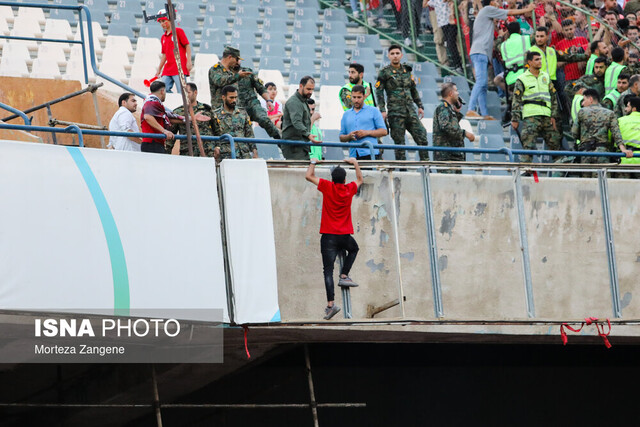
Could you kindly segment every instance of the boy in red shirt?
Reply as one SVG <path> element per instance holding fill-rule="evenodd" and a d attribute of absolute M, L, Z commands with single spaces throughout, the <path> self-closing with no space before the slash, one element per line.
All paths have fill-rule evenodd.
<path fill-rule="evenodd" d="M 181 92 L 180 83 L 179 72 L 174 54 L 174 49 L 173 36 L 170 22 L 167 17 L 162 17 L 157 19 L 165 32 L 161 38 L 161 60 L 156 75 L 158 77 L 165 82 L 167 92 L 170 93 L 175 82 L 177 94 Z M 193 67 L 191 59 L 191 46 L 185 32 L 180 28 L 176 26 L 176 34 L 183 73 L 187 78 L 190 74 L 190 71 Z M 166 14 L 165 10 L 161 9 L 157 14 Z"/>
<path fill-rule="evenodd" d="M 351 207 L 352 199 L 363 182 L 363 177 L 356 158 L 349 158 L 344 161 L 353 165 L 356 173 L 356 181 L 345 185 L 346 171 L 341 167 L 336 167 L 332 172 L 332 182 L 315 176 L 315 164 L 320 161 L 312 159 L 305 176 L 306 180 L 314 184 L 323 195 L 323 202 L 320 228 L 324 278 L 328 304 L 325 310 L 324 320 L 329 320 L 340 311 L 340 307 L 334 304 L 334 285 L 333 270 L 336 257 L 341 251 L 347 251 L 340 276 L 339 286 L 347 286 L 354 287 L 358 285 L 351 280 L 348 275 L 359 249 L 355 239 L 350 235 L 354 233 L 351 216 Z"/>

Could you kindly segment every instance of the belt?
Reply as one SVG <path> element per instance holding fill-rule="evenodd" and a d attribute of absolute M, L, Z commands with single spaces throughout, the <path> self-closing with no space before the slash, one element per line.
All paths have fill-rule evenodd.
<path fill-rule="evenodd" d="M 523 101 L 523 105 L 532 104 L 542 106 L 547 108 L 551 108 L 550 107 L 545 101 L 525 100 L 527 101 Z"/>
<path fill-rule="evenodd" d="M 594 148 L 603 147 L 607 148 L 608 144 L 604 143 L 599 143 L 592 141 L 581 141 L 579 145 L 578 146 L 578 151 L 593 151 Z"/>

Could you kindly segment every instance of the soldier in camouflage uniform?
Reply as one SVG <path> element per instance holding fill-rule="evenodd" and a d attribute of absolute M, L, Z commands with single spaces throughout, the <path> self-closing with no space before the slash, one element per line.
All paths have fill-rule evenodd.
<path fill-rule="evenodd" d="M 210 106 L 197 101 L 197 87 L 195 83 L 189 82 L 186 89 L 187 98 L 193 109 L 195 115 L 201 114 L 210 118 L 214 116 Z M 204 122 L 199 122 L 198 125 L 199 132 L 201 136 L 214 136 L 211 120 Z M 214 157 L 215 142 L 204 140 L 202 142 L 207 157 Z M 195 131 L 191 123 L 193 155 L 199 157 L 200 153 L 196 138 Z M 175 134 L 187 135 L 185 123 L 183 123 L 173 125 L 171 131 Z M 182 141 L 180 145 L 180 155 L 188 155 L 188 142 Z M 165 145 L 167 152 L 171 152 L 176 141 L 172 139 L 166 141 Z M 173 110 L 174 114 L 185 116 L 184 107 L 181 105 Z"/>
<path fill-rule="evenodd" d="M 626 105 L 623 99 L 627 96 L 640 96 L 640 75 L 636 74 L 629 79 L 629 86 L 627 90 L 621 93 L 619 98 L 613 111 L 618 118 L 626 115 L 625 110 Z"/>
<path fill-rule="evenodd" d="M 270 109 L 274 107 L 274 102 L 269 97 L 266 89 L 262 80 L 258 78 L 250 68 L 243 67 L 239 70 L 252 73 L 249 77 L 240 79 L 237 84 L 239 93 L 238 105 L 246 110 L 252 120 L 258 123 L 261 127 L 265 129 L 270 136 L 275 139 L 281 139 L 281 134 L 279 130 L 271 120 L 257 98 L 256 92 L 266 101 L 267 105 Z"/>
<path fill-rule="evenodd" d="M 597 91 L 593 89 L 587 89 L 584 93 L 583 107 L 578 113 L 577 120 L 573 125 L 571 130 L 574 138 L 581 140 L 578 146 L 578 151 L 597 152 L 609 152 L 623 143 L 617 119 L 614 112 L 606 109 L 599 104 L 599 95 Z M 606 157 L 590 157 L 581 157 L 581 163 L 595 164 L 600 163 L 611 163 L 613 159 Z M 590 173 L 583 173 L 584 177 L 594 177 L 597 175 Z M 613 144 L 609 141 L 609 133 L 610 131 Z"/>
<path fill-rule="evenodd" d="M 464 148 L 464 138 L 466 137 L 471 141 L 475 141 L 475 135 L 462 129 L 459 124 L 462 115 L 459 111 L 461 106 L 459 102 L 459 94 L 455 83 L 444 83 L 441 89 L 442 103 L 435 109 L 433 120 L 433 146 Z M 434 160 L 439 161 L 465 161 L 465 154 L 461 152 L 452 152 L 436 151 L 434 154 Z M 443 173 L 460 173 L 460 170 L 444 170 Z"/>
<path fill-rule="evenodd" d="M 211 97 L 211 105 L 214 111 L 222 106 L 221 90 L 226 86 L 235 84 L 241 79 L 249 78 L 253 73 L 249 71 L 243 71 L 239 68 L 241 59 L 239 50 L 228 46 L 224 50 L 222 59 L 209 70 L 209 81 Z"/>
<path fill-rule="evenodd" d="M 391 136 L 396 145 L 405 145 L 405 130 L 411 134 L 416 144 L 424 146 L 428 145 L 426 130 L 420 121 L 424 114 L 422 103 L 411 73 L 412 67 L 400 63 L 403 55 L 401 47 L 397 45 L 390 45 L 388 56 L 391 62 L 389 66 L 382 68 L 379 72 L 377 82 L 375 86 L 377 102 L 383 118 L 387 119 L 391 130 Z M 405 160 L 405 151 L 396 151 L 397 160 Z M 427 160 L 429 155 L 424 151 L 420 151 L 420 160 Z M 385 109 L 385 91 L 387 95 L 387 109 Z M 413 109 L 414 102 L 418 108 L 418 113 Z"/>
<path fill-rule="evenodd" d="M 626 70 L 623 71 L 625 72 L 621 72 L 618 77 L 616 89 L 615 89 L 605 96 L 601 104 L 606 108 L 613 111 L 618 100 L 621 94 L 627 90 L 629 85 L 629 76 L 626 72 Z"/>
<path fill-rule="evenodd" d="M 519 132 L 520 139 L 524 149 L 536 150 L 536 139 L 542 136 L 549 150 L 560 150 L 561 145 L 558 139 L 553 136 L 559 132 L 555 119 L 558 113 L 558 104 L 555 88 L 548 74 L 541 71 L 541 56 L 539 52 L 528 51 L 526 56 L 529 69 L 519 76 L 514 86 L 512 101 L 512 127 Z M 532 160 L 532 155 L 521 155 L 521 161 L 529 164 Z"/>
<path fill-rule="evenodd" d="M 213 131 L 215 136 L 220 136 L 226 134 L 240 138 L 254 138 L 252 124 L 247 112 L 243 109 L 236 106 L 238 95 L 238 91 L 234 86 L 228 85 L 223 88 L 221 95 L 223 103 L 222 107 L 214 110 Z M 248 159 L 253 157 L 257 157 L 257 150 L 255 144 L 251 143 L 235 143 L 236 153 L 236 158 L 243 159 Z M 231 149 L 229 141 L 219 141 L 216 148 L 219 152 L 218 160 L 227 158 L 231 158 Z"/>
<path fill-rule="evenodd" d="M 604 78 L 607 66 L 605 57 L 600 57 L 595 60 L 593 75 L 585 75 L 574 81 L 567 84 L 564 91 L 571 100 L 577 91 L 576 86 L 580 87 L 593 88 L 599 93 L 601 99 L 605 96 Z"/>

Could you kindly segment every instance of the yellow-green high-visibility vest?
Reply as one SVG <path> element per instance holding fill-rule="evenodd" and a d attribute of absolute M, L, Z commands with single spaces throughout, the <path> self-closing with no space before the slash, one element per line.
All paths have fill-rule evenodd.
<path fill-rule="evenodd" d="M 609 94 L 613 90 L 617 88 L 617 83 L 618 77 L 620 73 L 626 66 L 614 62 L 606 69 L 605 76 L 605 82 L 604 80 L 605 88 L 605 96 Z"/>
<path fill-rule="evenodd" d="M 609 94 L 605 96 L 603 100 L 608 99 L 612 101 L 613 109 L 615 109 L 615 107 L 617 104 L 617 102 L 621 95 L 616 88 L 609 93 Z"/>
<path fill-rule="evenodd" d="M 365 92 L 368 87 L 370 90 L 370 94 L 365 100 L 365 104 L 371 106 L 375 106 L 374 95 L 373 90 L 370 84 L 370 83 L 367 82 L 363 80 L 363 82 L 362 86 L 364 86 L 365 90 Z M 342 87 L 341 90 L 344 89 L 348 90 L 350 92 L 355 85 L 349 82 Z M 348 107 L 342 103 L 342 99 L 340 99 L 340 101 L 344 111 L 352 107 Z"/>
<path fill-rule="evenodd" d="M 584 98 L 584 96 L 580 94 L 576 94 L 573 99 L 572 101 L 571 112 L 571 119 L 574 124 L 577 120 L 578 113 L 582 107 L 581 103 Z M 576 145 L 580 144 L 580 140 L 576 139 Z"/>
<path fill-rule="evenodd" d="M 526 118 L 532 116 L 551 116 L 551 94 L 549 88 L 550 79 L 547 73 L 540 71 L 538 77 L 534 76 L 529 69 L 522 74 L 517 78 L 522 82 L 525 89 L 522 95 L 523 106 L 522 111 L 522 118 Z"/>
<path fill-rule="evenodd" d="M 640 112 L 633 112 L 628 115 L 621 117 L 618 120 L 622 138 L 627 148 L 633 150 L 634 154 L 640 153 Z M 640 158 L 636 157 L 630 158 L 623 157 L 621 160 L 621 164 L 640 164 Z"/>
<path fill-rule="evenodd" d="M 505 79 L 505 82 L 508 86 L 514 84 L 518 77 L 524 72 L 524 68 L 526 61 L 526 53 L 531 46 L 529 37 L 518 34 L 512 34 L 506 41 L 501 44 L 500 48 L 507 72 Z"/>
<path fill-rule="evenodd" d="M 537 46 L 532 46 L 529 51 L 534 51 L 540 53 L 542 58 L 542 68 L 541 70 L 546 72 L 550 77 L 552 81 L 556 81 L 557 61 L 557 57 L 555 49 L 551 47 L 546 47 L 546 51 L 542 51 L 542 49 Z"/>
<path fill-rule="evenodd" d="M 587 65 L 586 63 L 585 75 L 592 75 L 595 63 L 595 61 L 598 57 L 598 55 L 592 54 L 588 60 Z"/>

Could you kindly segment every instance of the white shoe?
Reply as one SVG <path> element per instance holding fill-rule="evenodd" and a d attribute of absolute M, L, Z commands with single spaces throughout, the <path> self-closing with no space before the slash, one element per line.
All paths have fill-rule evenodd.
<path fill-rule="evenodd" d="M 404 44 L 411 47 L 412 43 L 411 39 L 407 37 L 406 39 L 405 37 Z"/>
<path fill-rule="evenodd" d="M 378 27 L 382 29 L 387 29 L 391 27 L 389 23 L 385 20 L 387 19 L 379 19 L 378 22 Z"/>
<path fill-rule="evenodd" d="M 359 19 L 359 11 L 355 10 L 354 12 L 353 10 L 353 14 L 354 18 Z"/>

